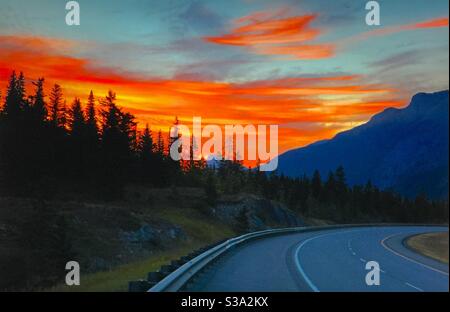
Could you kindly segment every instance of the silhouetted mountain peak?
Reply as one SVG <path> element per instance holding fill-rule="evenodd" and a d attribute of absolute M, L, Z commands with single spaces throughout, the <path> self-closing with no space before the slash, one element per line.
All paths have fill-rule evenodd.
<path fill-rule="evenodd" d="M 429 108 L 436 105 L 443 104 L 442 101 L 449 97 L 449 91 L 447 90 L 442 90 L 444 91 L 440 91 L 432 93 L 428 93 L 420 92 L 413 96 L 410 104 L 409 107 L 418 108 Z"/>
<path fill-rule="evenodd" d="M 433 197 L 448 197 L 449 111 L 449 90 L 432 93 L 419 93 L 412 97 L 410 104 L 404 108 L 387 108 L 382 112 L 373 116 L 367 123 L 340 133 L 330 140 L 321 141 L 299 149 L 289 151 L 279 156 L 279 172 L 289 176 L 311 175 L 317 168 L 324 176 L 331 170 L 335 170 L 337 166 L 343 165 L 347 173 L 349 184 L 361 184 L 370 179 L 378 186 L 382 188 L 393 188 L 405 195 L 414 196 L 420 192 L 424 192 Z"/>

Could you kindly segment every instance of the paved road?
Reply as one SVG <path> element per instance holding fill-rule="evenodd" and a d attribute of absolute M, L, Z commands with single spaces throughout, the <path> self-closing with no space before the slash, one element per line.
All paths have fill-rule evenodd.
<path fill-rule="evenodd" d="M 201 277 L 191 290 L 196 291 L 400 291 L 404 292 L 415 291 L 449 291 L 448 266 L 408 250 L 402 243 L 404 238 L 414 234 L 449 231 L 447 227 L 415 227 L 375 227 L 353 228 L 292 234 L 258 240 L 244 245 L 231 251 Z M 381 270 L 379 286 L 368 286 L 365 281 L 365 277 L 368 272 L 365 268 L 367 261 L 378 261 Z"/>

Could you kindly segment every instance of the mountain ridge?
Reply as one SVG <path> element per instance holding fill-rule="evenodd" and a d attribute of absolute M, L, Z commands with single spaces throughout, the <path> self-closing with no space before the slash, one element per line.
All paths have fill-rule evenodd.
<path fill-rule="evenodd" d="M 409 105 L 403 108 L 388 108 L 375 115 L 366 123 L 349 130 L 337 134 L 332 139 L 319 141 L 304 147 L 288 151 L 279 156 L 277 172 L 287 176 L 296 177 L 304 175 L 311 176 L 317 168 L 323 177 L 341 165 L 344 167 L 350 185 L 366 183 L 368 180 L 383 189 L 392 189 L 408 197 L 412 197 L 424 192 L 431 198 L 448 198 L 448 135 L 449 121 L 448 90 L 431 93 L 419 93 L 413 96 Z"/>

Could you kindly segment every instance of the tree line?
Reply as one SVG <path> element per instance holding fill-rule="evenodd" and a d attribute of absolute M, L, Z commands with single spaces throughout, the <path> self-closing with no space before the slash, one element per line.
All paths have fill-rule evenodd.
<path fill-rule="evenodd" d="M 5 195 L 40 197 L 46 198 L 63 193 L 75 193 L 108 199 L 120 196 L 123 185 L 133 182 L 141 182 L 160 187 L 167 186 L 175 181 L 181 170 L 167 156 L 166 140 L 163 136 L 162 130 L 158 132 L 155 142 L 149 126 L 141 133 L 137 131 L 137 124 L 133 115 L 122 110 L 116 103 L 116 95 L 112 90 L 104 97 L 97 100 L 91 91 L 84 106 L 78 97 L 70 103 L 65 101 L 61 86 L 56 84 L 52 87 L 48 99 L 44 92 L 44 78 L 33 82 L 34 92 L 30 95 L 26 94 L 24 75 L 13 72 L 10 77 L 0 114 L 0 173 L 1 192 Z"/>
<path fill-rule="evenodd" d="M 423 194 L 414 199 L 405 198 L 390 190 L 381 190 L 371 184 L 350 186 L 346 183 L 344 168 L 340 167 L 322 178 L 317 170 L 312 177 L 290 178 L 273 173 L 269 174 L 261 172 L 258 168 L 245 168 L 241 162 L 222 160 L 211 166 L 204 159 L 179 162 L 173 161 L 168 154 L 173 139 L 166 137 L 161 130 L 154 134 L 149 125 L 139 132 L 135 117 L 118 106 L 115 93 L 110 90 L 106 96 L 97 99 L 91 90 L 85 104 L 78 98 L 67 104 L 60 85 L 54 84 L 48 96 L 44 93 L 44 77 L 34 81 L 32 94 L 27 94 L 24 74 L 12 72 L 0 110 L 0 195 L 11 196 L 47 198 L 71 196 L 112 200 L 120 198 L 126 185 L 141 184 L 157 187 L 191 186 L 204 188 L 208 204 L 213 206 L 221 194 L 252 193 L 285 203 L 288 207 L 304 216 L 342 222 L 448 222 L 448 201 L 430 201 Z"/>

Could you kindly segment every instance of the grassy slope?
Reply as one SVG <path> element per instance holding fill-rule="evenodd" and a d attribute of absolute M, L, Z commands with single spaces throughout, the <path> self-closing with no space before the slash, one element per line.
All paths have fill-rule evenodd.
<path fill-rule="evenodd" d="M 152 209 L 155 216 L 182 227 L 189 238 L 186 242 L 181 242 L 167 250 L 158 252 L 144 260 L 134 262 L 116 267 L 110 271 L 81 275 L 81 285 L 76 287 L 68 287 L 64 285 L 60 285 L 48 290 L 53 291 L 87 291 L 91 292 L 100 291 L 127 291 L 128 281 L 145 278 L 148 272 L 157 270 L 160 266 L 189 253 L 190 252 L 205 245 L 218 241 L 225 238 L 234 236 L 235 234 L 228 226 L 214 221 L 194 209 L 190 208 L 177 209 L 173 207 L 168 206 L 163 209 Z"/>
<path fill-rule="evenodd" d="M 449 232 L 443 233 L 431 233 L 414 236 L 408 239 L 406 243 L 409 247 L 418 252 L 424 255 L 445 263 L 449 264 Z"/>
<path fill-rule="evenodd" d="M 63 279 L 58 279 L 58 285 L 48 288 L 33 287 L 29 290 L 58 291 L 127 291 L 129 281 L 146 278 L 148 272 L 157 270 L 160 266 L 187 254 L 196 249 L 237 235 L 231 226 L 210 216 L 210 208 L 205 204 L 206 200 L 204 190 L 197 188 L 177 188 L 155 189 L 138 186 L 130 186 L 122 200 L 115 202 L 91 202 L 83 200 L 75 201 L 61 199 L 49 202 L 45 205 L 53 208 L 53 213 L 65 216 L 69 223 L 66 233 L 75 255 L 71 260 L 79 261 L 81 268 L 81 286 L 66 287 Z M 10 250 L 14 247 L 20 251 L 22 247 L 18 242 L 11 239 L 15 229 L 8 230 L 9 235 L 2 237 L 2 220 L 6 218 L 17 220 L 33 220 L 34 216 L 27 211 L 34 211 L 30 200 L 13 198 L 7 199 L 0 198 L 0 247 L 0 259 L 10 260 L 7 252 L 2 253 L 1 250 Z M 165 231 L 174 226 L 181 229 L 184 237 L 161 241 L 150 246 L 123 242 L 121 234 L 124 231 L 132 233 L 139 230 L 145 223 L 159 230 Z M 237 200 L 243 196 L 231 196 L 228 200 Z M 20 268 L 8 268 L 8 270 L 15 272 Z M 43 263 L 49 259 L 40 258 Z M 169 232 L 161 232 L 167 237 Z M 1 218 L 3 213 L 5 218 Z"/>

